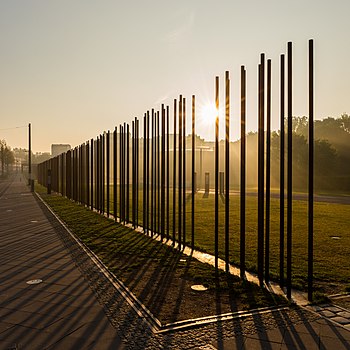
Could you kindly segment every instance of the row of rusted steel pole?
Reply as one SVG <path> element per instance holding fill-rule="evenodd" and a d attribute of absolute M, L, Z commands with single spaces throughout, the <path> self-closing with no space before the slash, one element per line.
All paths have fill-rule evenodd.
<path fill-rule="evenodd" d="M 76 148 L 39 165 L 39 182 L 48 186 L 47 171 L 51 171 L 51 185 L 52 189 L 107 216 L 113 215 L 116 220 L 125 223 L 132 223 L 133 227 L 139 226 L 140 143 L 139 121 L 136 117 L 132 122 L 131 131 L 131 148 L 129 123 L 119 124 L 119 133 L 116 127 L 112 135 L 109 131 Z M 170 221 L 172 221 L 172 240 L 177 242 L 180 249 L 189 243 L 193 249 L 195 245 L 195 194 L 197 190 L 195 172 L 195 96 L 192 96 L 191 111 L 192 117 L 191 208 L 191 240 L 186 237 L 186 207 L 188 187 L 186 183 L 186 99 L 181 95 L 173 102 L 173 173 L 170 175 L 170 146 L 169 141 L 170 107 L 161 105 L 160 111 L 151 110 L 146 112 L 143 118 L 143 126 L 142 165 L 143 169 L 142 190 L 142 225 L 145 233 L 153 236 L 156 232 L 163 239 L 170 239 Z M 271 76 L 272 64 L 270 58 L 266 61 L 265 54 L 261 54 L 258 69 L 258 191 L 257 267 L 258 278 L 261 285 L 270 281 L 270 188 L 271 146 Z M 293 188 L 292 175 L 292 97 L 292 42 L 287 43 L 287 118 L 285 114 L 285 54 L 280 55 L 280 223 L 279 282 L 281 287 L 286 287 L 287 297 L 291 299 L 292 281 L 292 192 Z M 240 256 L 239 261 L 241 278 L 245 277 L 246 231 L 245 207 L 246 191 L 246 69 L 241 65 L 240 88 L 240 129 L 241 133 L 240 154 L 241 161 L 240 172 Z M 313 40 L 309 40 L 309 161 L 308 272 L 308 298 L 312 301 L 313 279 L 313 120 L 314 116 L 313 81 Z M 228 272 L 230 260 L 230 227 L 233 223 L 229 222 L 230 204 L 230 153 L 230 78 L 228 70 L 225 74 L 225 246 L 224 258 Z M 218 269 L 219 245 L 219 77 L 215 77 L 215 101 L 217 113 L 215 123 L 215 227 L 214 240 L 215 268 Z M 113 211 L 110 207 L 111 167 L 113 171 Z M 287 119 L 287 169 L 285 169 L 285 119 Z M 287 179 L 287 214 L 285 219 L 285 175 Z M 170 197 L 170 176 L 172 176 L 172 201 Z M 129 210 L 130 200 L 130 185 L 131 187 L 131 219 Z M 285 222 L 286 224 L 286 250 L 285 247 Z M 170 202 L 172 202 L 172 213 L 170 213 Z M 132 175 L 130 183 L 130 163 Z"/>

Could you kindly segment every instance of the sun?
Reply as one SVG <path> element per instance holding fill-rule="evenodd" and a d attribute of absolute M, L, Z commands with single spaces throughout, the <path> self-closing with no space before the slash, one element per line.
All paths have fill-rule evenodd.
<path fill-rule="evenodd" d="M 215 124 L 216 117 L 217 117 L 219 112 L 216 107 L 214 103 L 209 103 L 202 105 L 199 109 L 199 117 L 203 125 L 210 126 L 216 125 Z"/>

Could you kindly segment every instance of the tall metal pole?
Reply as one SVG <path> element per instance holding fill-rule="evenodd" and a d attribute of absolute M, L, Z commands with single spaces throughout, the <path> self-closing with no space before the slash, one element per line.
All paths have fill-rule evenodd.
<path fill-rule="evenodd" d="M 122 156 L 123 128 L 123 127 L 120 123 L 119 128 L 119 212 L 120 222 L 122 222 L 123 216 L 123 212 L 122 205 L 123 207 L 122 200 L 122 191 L 123 193 L 122 186 L 122 160 L 123 162 Z"/>
<path fill-rule="evenodd" d="M 309 42 L 309 169 L 308 173 L 309 177 L 308 192 L 308 300 L 311 301 L 313 300 L 313 224 L 314 202 L 313 194 L 314 190 L 314 44 L 312 38 Z"/>
<path fill-rule="evenodd" d="M 187 99 L 183 98 L 183 117 L 182 115 L 183 123 L 183 244 L 185 247 L 186 243 L 186 100 Z"/>
<path fill-rule="evenodd" d="M 258 140 L 258 274 L 259 282 L 261 286 L 263 285 L 264 263 L 264 94 L 264 82 L 265 60 L 265 55 L 261 53 L 261 62 L 259 66 L 259 117 Z"/>
<path fill-rule="evenodd" d="M 103 132 L 103 133 L 101 136 L 101 211 L 103 215 L 105 211 L 105 132 Z"/>
<path fill-rule="evenodd" d="M 135 187 L 136 193 L 136 200 L 135 198 L 136 203 L 135 212 L 136 210 L 135 217 L 135 227 L 138 227 L 138 222 L 139 202 L 139 121 L 135 116 L 135 130 L 136 144 L 135 142 L 136 151 L 135 149 L 136 165 L 135 163 L 136 169 Z"/>
<path fill-rule="evenodd" d="M 169 106 L 167 106 L 166 109 L 166 143 L 167 147 L 166 156 L 166 179 L 167 189 L 166 198 L 167 196 L 166 203 L 166 217 L 167 217 L 166 221 L 166 225 L 167 239 L 169 239 L 169 223 L 170 207 L 169 203 L 170 195 L 169 189 L 170 183 L 169 185 L 170 175 L 170 170 L 169 165 L 170 167 L 169 148 Z"/>
<path fill-rule="evenodd" d="M 86 146 L 86 151 L 85 155 L 86 159 L 86 204 L 88 208 L 90 205 L 90 157 L 89 159 L 90 151 L 90 146 L 89 141 L 87 141 Z M 62 172 L 62 190 L 63 188 L 63 170 Z M 63 161 L 62 163 L 62 171 L 63 169 Z"/>
<path fill-rule="evenodd" d="M 149 111 L 147 111 L 146 120 L 146 140 L 147 138 L 146 147 L 146 189 L 147 187 L 146 194 L 146 221 L 147 233 L 149 233 L 149 227 L 150 229 L 149 222 L 149 204 L 150 206 L 149 199 L 149 188 L 150 174 L 149 170 L 150 148 L 150 135 L 149 128 L 150 130 L 149 115 Z"/>
<path fill-rule="evenodd" d="M 157 160 L 157 181 L 156 179 L 157 187 L 157 197 L 156 201 L 157 205 L 156 220 L 157 224 L 156 229 L 159 234 L 160 230 L 160 114 L 158 110 L 157 112 L 157 124 L 156 122 L 157 134 L 156 138 L 157 144 L 157 150 L 156 154 Z"/>
<path fill-rule="evenodd" d="M 132 180 L 131 184 L 132 188 L 132 216 L 131 220 L 134 228 L 135 228 L 135 195 L 136 197 L 135 188 L 135 178 L 136 172 L 135 153 L 135 122 L 133 119 L 132 124 L 132 143 L 131 141 L 132 147 L 132 153 L 131 151 L 132 158 L 132 162 L 131 160 L 132 165 L 131 170 L 132 168 Z"/>
<path fill-rule="evenodd" d="M 106 196 L 106 132 L 104 132 L 102 136 L 102 149 L 101 147 L 102 154 L 101 158 L 102 176 L 102 214 L 106 213 L 105 212 L 105 208 L 106 200 L 105 202 Z"/>
<path fill-rule="evenodd" d="M 271 61 L 269 58 L 267 61 L 267 96 L 266 135 L 266 201 L 265 234 L 265 281 L 269 282 L 270 278 L 270 274 L 269 270 L 270 260 L 269 254 L 270 248 L 270 178 L 271 156 Z"/>
<path fill-rule="evenodd" d="M 116 126 L 113 132 L 113 212 L 114 220 L 117 221 L 117 128 Z"/>
<path fill-rule="evenodd" d="M 106 135 L 106 188 L 106 194 L 107 198 L 106 199 L 107 203 L 106 208 L 107 213 L 107 217 L 109 217 L 110 213 L 110 132 L 109 129 Z"/>
<path fill-rule="evenodd" d="M 161 110 L 161 163 L 161 226 L 160 230 L 162 241 L 164 237 L 165 227 L 165 140 L 165 109 L 163 104 L 162 103 Z"/>
<path fill-rule="evenodd" d="M 181 249 L 182 235 L 182 183 L 182 147 L 183 142 L 182 138 L 183 136 L 182 125 L 183 125 L 182 116 L 183 111 L 182 104 L 182 95 L 180 95 L 179 100 L 179 187 L 178 191 L 179 195 L 178 212 L 178 233 L 179 249 Z"/>
<path fill-rule="evenodd" d="M 155 188 L 154 184 L 154 180 L 155 170 L 154 172 L 155 166 L 155 161 L 154 156 L 155 152 L 154 131 L 155 118 L 154 113 L 154 109 L 152 109 L 151 122 L 151 235 L 153 238 L 154 230 L 154 188 Z"/>
<path fill-rule="evenodd" d="M 229 73 L 230 72 L 226 71 L 225 76 L 225 123 L 225 130 L 226 128 L 225 135 L 225 188 L 226 186 L 225 193 L 225 262 L 226 262 L 225 266 L 227 273 L 229 270 L 229 212 L 230 208 L 229 201 L 230 194 L 229 196 L 230 183 L 229 179 L 230 173 L 230 135 L 229 137 L 230 129 L 230 84 Z"/>
<path fill-rule="evenodd" d="M 284 285 L 284 242 L 285 238 L 284 234 L 285 212 L 284 214 L 285 205 L 284 207 L 285 175 L 285 123 L 284 125 L 285 113 L 285 57 L 283 53 L 280 58 L 280 273 L 279 271 L 280 286 L 283 287 Z"/>
<path fill-rule="evenodd" d="M 192 185 L 192 193 L 191 210 L 192 214 L 191 227 L 191 246 L 193 250 L 194 248 L 194 244 L 195 216 L 195 194 L 196 190 L 195 185 L 195 95 L 193 95 L 192 98 L 192 181 L 191 179 Z"/>
<path fill-rule="evenodd" d="M 287 279 L 286 283 L 287 287 L 287 296 L 290 300 L 291 296 L 291 286 L 292 264 L 292 43 L 288 42 L 287 52 L 288 66 L 288 147 L 287 160 L 288 164 L 287 181 Z"/>
<path fill-rule="evenodd" d="M 146 166 L 147 160 L 147 150 L 146 141 L 147 135 L 146 118 L 146 114 L 145 112 L 144 119 L 144 126 L 143 130 L 144 134 L 143 133 L 144 138 L 143 147 L 143 193 L 143 224 L 144 232 L 147 232 L 147 218 L 146 220 L 147 214 L 147 210 L 146 201 L 147 197 L 146 186 L 146 178 L 147 164 Z"/>
<path fill-rule="evenodd" d="M 31 123 L 29 123 L 28 126 L 28 185 L 31 185 Z"/>
<path fill-rule="evenodd" d="M 174 99 L 174 108 L 173 106 L 174 121 L 173 150 L 173 245 L 175 244 L 176 226 L 176 136 L 177 116 L 177 101 L 178 100 Z"/>
<path fill-rule="evenodd" d="M 94 166 L 94 141 L 95 140 L 91 139 L 90 162 L 90 184 L 91 182 L 90 189 L 90 209 L 93 210 L 94 206 Z"/>
<path fill-rule="evenodd" d="M 215 267 L 216 273 L 218 270 L 218 227 L 219 223 L 218 210 L 218 193 L 219 159 L 219 140 L 218 142 L 219 134 L 219 77 L 216 75 L 215 94 L 216 113 L 215 126 Z"/>
<path fill-rule="evenodd" d="M 243 280 L 245 273 L 245 222 L 246 224 L 245 216 L 246 202 L 245 204 L 246 188 L 246 74 L 245 67 L 241 65 L 241 153 L 241 161 L 240 184 L 240 275 Z"/>
<path fill-rule="evenodd" d="M 130 195 L 129 191 L 130 171 L 130 135 L 129 124 L 127 124 L 126 127 L 126 160 L 125 164 L 126 168 L 126 220 L 129 224 L 130 219 L 129 217 L 130 205 L 130 201 L 129 199 Z"/>
<path fill-rule="evenodd" d="M 97 136 L 96 143 L 96 187 L 96 208 L 99 213 L 100 210 L 100 140 L 99 136 Z"/>

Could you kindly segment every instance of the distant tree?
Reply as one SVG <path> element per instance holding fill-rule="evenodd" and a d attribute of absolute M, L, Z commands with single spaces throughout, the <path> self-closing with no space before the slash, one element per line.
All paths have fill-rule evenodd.
<path fill-rule="evenodd" d="M 350 134 L 350 115 L 349 115 L 346 113 L 342 114 L 342 115 L 340 119 L 341 119 L 341 125 L 344 130 L 345 131 Z"/>
<path fill-rule="evenodd" d="M 305 137 L 307 137 L 308 133 L 308 120 L 306 116 L 301 116 L 303 117 L 293 117 L 292 120 L 292 132 L 296 133 L 297 134 L 302 135 Z"/>
<path fill-rule="evenodd" d="M 338 162 L 338 156 L 336 151 L 328 141 L 324 140 L 315 140 L 315 175 L 328 176 L 334 174 L 336 170 L 337 160 Z"/>
<path fill-rule="evenodd" d="M 0 140 L 0 152 L 1 172 L 2 177 L 5 173 L 5 168 L 6 168 L 7 173 L 9 169 L 9 165 L 13 164 L 15 161 L 14 153 L 13 152 L 9 146 L 7 145 L 5 140 Z"/>

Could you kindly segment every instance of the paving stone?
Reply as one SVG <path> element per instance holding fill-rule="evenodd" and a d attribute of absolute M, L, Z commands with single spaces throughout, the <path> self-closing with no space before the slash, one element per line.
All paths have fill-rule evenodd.
<path fill-rule="evenodd" d="M 325 317 L 331 318 L 336 316 L 337 314 L 333 312 L 326 310 L 319 312 L 319 314 Z"/>
<path fill-rule="evenodd" d="M 349 350 L 350 348 L 350 343 L 346 341 L 338 339 L 339 338 L 332 338 L 322 337 L 320 341 L 320 345 L 319 349 L 322 350 Z"/>
<path fill-rule="evenodd" d="M 343 310 L 336 306 L 329 306 L 325 308 L 328 309 L 326 310 L 336 313 L 340 311 L 341 311 Z"/>
<path fill-rule="evenodd" d="M 309 307 L 316 312 L 319 312 L 324 310 L 324 308 L 319 306 L 312 306 L 314 305 L 310 306 Z"/>
<path fill-rule="evenodd" d="M 335 317 L 333 317 L 332 320 L 333 321 L 343 325 L 349 324 L 350 322 L 350 320 L 343 317 L 337 316 Z"/>
<path fill-rule="evenodd" d="M 307 334 L 295 332 L 294 329 L 288 329 L 290 330 L 286 330 L 282 343 L 288 346 L 293 346 L 297 349 L 318 349 L 319 339 L 320 339 L 319 335 L 314 333 L 312 334 Z"/>
<path fill-rule="evenodd" d="M 338 338 L 342 338 L 346 340 L 350 343 L 350 332 L 349 332 L 340 325 L 337 325 L 332 322 L 328 321 L 328 325 L 322 325 L 320 331 L 320 337 Z"/>
<path fill-rule="evenodd" d="M 271 329 L 273 330 L 264 330 L 262 333 L 261 331 L 251 335 L 248 335 L 247 338 L 250 338 L 264 341 L 268 341 L 272 342 L 281 343 L 285 332 L 285 330 L 275 329 Z"/>
<path fill-rule="evenodd" d="M 242 349 L 251 350 L 279 350 L 281 347 L 281 343 L 278 343 L 260 340 L 255 339 L 247 338 L 242 348 Z"/>
<path fill-rule="evenodd" d="M 338 312 L 337 315 L 338 316 L 350 319 L 350 312 L 348 311 L 340 311 L 342 312 Z"/>

